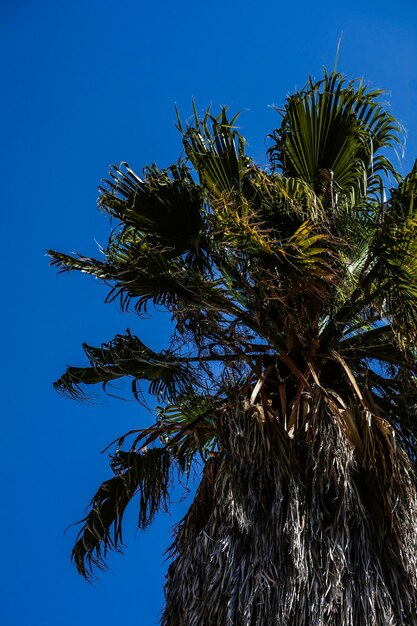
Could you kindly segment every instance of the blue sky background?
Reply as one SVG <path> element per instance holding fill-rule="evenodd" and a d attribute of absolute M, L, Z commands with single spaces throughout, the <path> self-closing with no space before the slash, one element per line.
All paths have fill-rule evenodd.
<path fill-rule="evenodd" d="M 163 553 L 170 541 L 169 527 L 185 510 L 185 504 L 176 505 L 173 516 L 160 515 L 152 529 L 140 535 L 134 531 L 135 511 L 127 518 L 127 555 L 111 558 L 111 569 L 92 587 L 77 575 L 68 558 L 76 532 L 64 528 L 81 517 L 98 484 L 109 476 L 106 456 L 99 453 L 110 441 L 126 431 L 151 420 L 135 402 L 121 402 L 97 393 L 94 404 L 80 404 L 56 395 L 51 385 L 68 364 L 82 364 L 81 342 L 97 345 L 129 327 L 153 346 L 162 347 L 169 330 L 168 318 L 143 321 L 119 313 L 115 304 L 103 305 L 106 289 L 84 275 L 56 275 L 44 253 L 49 248 L 95 255 L 109 233 L 110 223 L 96 210 L 97 186 L 111 164 L 126 160 L 137 170 L 154 161 L 163 167 L 176 160 L 181 149 L 179 133 L 175 130 L 175 103 L 184 119 L 190 115 L 192 96 L 201 110 L 211 103 L 214 113 L 222 103 L 241 113 L 240 127 L 249 144 L 249 152 L 261 163 L 265 158 L 265 135 L 280 123 L 270 104 L 282 104 L 285 95 L 304 84 L 309 73 L 321 77 L 323 64 L 332 69 L 339 35 L 344 31 L 338 69 L 351 77 L 363 76 L 375 87 L 387 89 L 392 112 L 406 127 L 409 137 L 402 171 L 408 170 L 417 154 L 417 9 L 413 0 L 336 2 L 218 1 L 207 3 L 187 2 L 92 1 L 0 0 L 0 47 L 2 94 L 0 101 L 2 206 L 2 360 L 1 481 L 2 599 L 0 603 L 0 624 L 7 626 L 82 626 L 130 623 L 147 626 L 156 624 L 162 607 Z"/>

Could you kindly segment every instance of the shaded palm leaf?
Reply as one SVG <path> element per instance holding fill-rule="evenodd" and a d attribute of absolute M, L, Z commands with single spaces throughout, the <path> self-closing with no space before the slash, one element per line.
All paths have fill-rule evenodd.
<path fill-rule="evenodd" d="M 158 425 L 163 430 L 164 443 L 173 451 L 185 468 L 190 466 L 193 456 L 198 452 L 204 460 L 216 452 L 216 435 L 215 420 L 220 411 L 224 410 L 225 400 L 221 398 L 215 398 L 208 395 L 198 395 L 190 393 L 173 405 L 158 408 Z"/>
<path fill-rule="evenodd" d="M 102 484 L 90 503 L 90 511 L 82 521 L 82 526 L 72 553 L 72 557 L 80 573 L 86 577 L 90 578 L 93 566 L 101 568 L 105 567 L 105 559 L 109 550 L 120 550 L 123 545 L 122 525 L 124 513 L 129 502 L 138 494 L 139 500 L 139 513 L 138 526 L 142 529 L 147 528 L 161 508 L 166 510 L 169 502 L 169 489 L 172 478 L 172 459 L 168 451 L 162 448 L 153 448 L 140 453 L 119 451 L 112 459 L 112 466 L 115 476 Z"/>
<path fill-rule="evenodd" d="M 113 166 L 110 172 L 111 178 L 100 188 L 101 194 L 99 205 L 115 217 L 145 233 L 151 235 L 156 244 L 180 254 L 186 251 L 197 249 L 201 234 L 202 225 L 201 206 L 202 202 L 200 190 L 193 182 L 184 165 L 174 166 L 164 171 L 159 171 L 155 168 L 147 170 L 145 180 L 140 179 L 128 165 L 123 163 L 120 167 Z"/>
<path fill-rule="evenodd" d="M 156 353 L 129 332 L 125 335 L 118 335 L 111 342 L 103 344 L 99 349 L 83 344 L 84 351 L 90 363 L 90 367 L 68 367 L 65 373 L 53 384 L 58 390 L 76 397 L 83 397 L 81 385 L 88 385 L 100 383 L 105 387 L 111 381 L 124 377 L 133 378 L 132 388 L 137 398 L 137 381 L 146 380 L 150 382 L 149 392 L 161 398 L 173 398 L 180 394 L 186 393 L 196 382 L 196 374 L 188 363 L 181 362 L 173 355 L 166 352 Z"/>
<path fill-rule="evenodd" d="M 382 296 L 385 300 L 388 315 L 392 317 L 393 323 L 398 332 L 402 332 L 411 337 L 415 337 L 417 332 L 417 204 L 415 200 L 417 189 L 417 163 L 412 171 L 395 192 L 382 217 L 382 223 L 376 234 L 374 252 L 378 265 L 378 271 L 376 279 Z"/>
<path fill-rule="evenodd" d="M 413 351 L 409 346 L 399 346 L 396 333 L 390 323 L 374 328 L 370 327 L 366 328 L 362 328 L 350 337 L 341 341 L 339 345 L 339 350 L 352 359 L 372 359 L 384 363 L 401 366 L 411 370 L 417 371 L 417 365 Z"/>
<path fill-rule="evenodd" d="M 88 257 L 68 255 L 49 250 L 48 254 L 52 257 L 52 264 L 59 266 L 61 271 L 77 270 L 91 274 L 109 283 L 112 288 L 105 301 L 109 302 L 119 298 L 123 309 L 128 309 L 131 299 L 135 300 L 135 308 L 137 312 L 145 311 L 148 301 L 171 308 L 185 304 L 191 307 L 206 307 L 213 310 L 224 310 L 237 315 L 241 313 L 229 298 L 227 292 L 221 289 L 219 280 L 210 279 L 193 266 L 188 265 L 181 259 L 172 259 L 169 255 L 156 251 L 132 231 L 124 231 L 119 238 L 113 239 L 104 253 L 108 260 L 104 262 Z"/>

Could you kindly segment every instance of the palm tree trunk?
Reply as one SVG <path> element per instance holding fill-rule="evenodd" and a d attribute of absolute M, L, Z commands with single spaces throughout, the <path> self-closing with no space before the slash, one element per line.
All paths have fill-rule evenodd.
<path fill-rule="evenodd" d="M 414 476 L 409 459 L 389 438 L 393 435 L 387 431 L 385 441 L 380 426 L 368 418 L 368 432 L 361 459 L 351 440 L 333 414 L 318 401 L 315 412 L 310 412 L 295 438 L 291 438 L 280 423 L 265 418 L 262 407 L 241 408 L 218 421 L 219 455 L 206 464 L 201 484 L 190 510 L 176 530 L 173 552 L 174 559 L 168 570 L 165 592 L 166 606 L 161 622 L 163 626 L 417 626 L 417 525 L 417 502 Z"/>

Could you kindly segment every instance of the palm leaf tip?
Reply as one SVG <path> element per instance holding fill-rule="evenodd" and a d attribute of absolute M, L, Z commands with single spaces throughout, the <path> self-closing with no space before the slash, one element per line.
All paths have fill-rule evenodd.
<path fill-rule="evenodd" d="M 90 504 L 90 513 L 79 523 L 83 523 L 72 552 L 72 559 L 76 566 L 79 573 L 88 580 L 93 576 L 93 568 L 106 569 L 105 561 L 109 550 L 120 551 L 123 543 L 121 522 L 123 518 L 124 511 L 133 494 L 132 489 L 133 485 L 125 482 L 122 477 L 117 476 L 104 482 L 99 488 Z"/>
<path fill-rule="evenodd" d="M 67 272 L 75 270 L 96 276 L 104 280 L 111 278 L 111 274 L 108 266 L 104 263 L 96 259 L 82 256 L 77 254 L 68 254 L 62 253 L 52 250 L 47 250 L 47 254 L 51 259 L 50 265 L 59 267 L 59 273 Z"/>
<path fill-rule="evenodd" d="M 117 377 L 111 373 L 92 367 L 80 367 L 68 366 L 66 372 L 58 379 L 53 383 L 53 387 L 60 393 L 65 396 L 71 397 L 78 400 L 87 398 L 82 386 L 83 385 L 90 385 L 102 383 L 104 389 L 108 381 L 112 380 Z"/>

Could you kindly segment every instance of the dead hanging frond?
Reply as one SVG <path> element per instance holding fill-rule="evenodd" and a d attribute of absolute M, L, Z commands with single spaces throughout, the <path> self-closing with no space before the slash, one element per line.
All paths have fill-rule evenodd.
<path fill-rule="evenodd" d="M 82 526 L 72 553 L 72 558 L 78 570 L 85 578 L 90 579 L 94 568 L 104 569 L 108 552 L 112 550 L 121 551 L 123 544 L 122 524 L 126 507 L 137 494 L 139 502 L 139 510 L 138 527 L 143 530 L 149 526 L 160 509 L 166 510 L 169 502 L 169 490 L 172 478 L 173 460 L 168 450 L 163 448 L 151 448 L 140 452 L 126 452 L 119 450 L 113 458 L 111 464 L 115 475 L 101 485 L 90 504 L 90 511 L 81 522 Z"/>
<path fill-rule="evenodd" d="M 218 424 L 221 454 L 207 464 L 199 492 L 189 512 L 177 529 L 172 548 L 174 559 L 167 572 L 166 605 L 162 620 L 163 626 L 220 623 L 243 626 L 306 626 L 333 626 L 416 625 L 416 531 L 414 521 L 417 510 L 415 483 L 411 464 L 402 451 L 393 445 L 392 434 L 374 415 L 367 423 L 366 432 L 361 416 L 350 408 L 353 397 L 345 402 L 337 393 L 311 384 L 304 393 L 306 411 L 293 440 L 277 422 L 257 418 L 256 409 L 243 403 L 238 409 L 224 413 Z M 372 448 L 376 463 L 370 464 L 357 451 Z"/>

